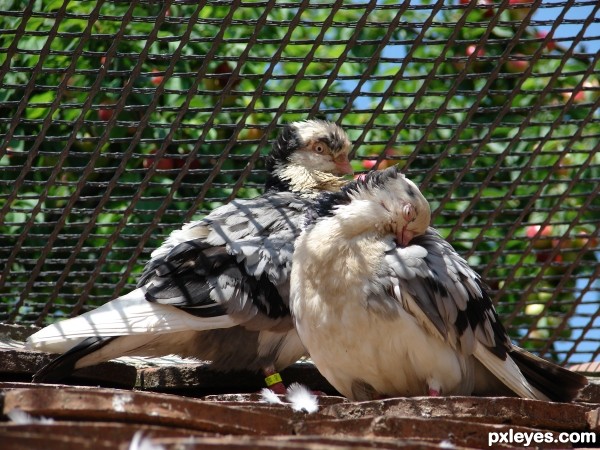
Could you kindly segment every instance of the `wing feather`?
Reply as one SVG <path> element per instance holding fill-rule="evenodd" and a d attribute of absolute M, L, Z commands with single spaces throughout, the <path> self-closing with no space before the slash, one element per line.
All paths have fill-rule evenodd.
<path fill-rule="evenodd" d="M 538 358 L 513 345 L 493 306 L 488 288 L 478 275 L 434 229 L 430 228 L 425 234 L 412 240 L 410 247 L 393 249 L 387 252 L 384 259 L 391 281 L 397 288 L 393 291 L 397 299 L 401 298 L 403 291 L 409 293 L 408 310 L 432 333 L 439 333 L 440 337 L 466 356 L 473 356 L 492 374 L 514 393 L 522 397 L 544 400 L 570 401 L 587 382 L 584 378 Z"/>
<path fill-rule="evenodd" d="M 287 297 L 294 242 L 300 231 L 299 224 L 310 201 L 288 192 L 282 192 L 251 199 L 235 200 L 215 211 L 202 220 L 188 224 L 181 230 L 173 233 L 147 264 L 139 284 L 147 287 L 147 299 L 152 302 L 171 305 L 196 316 L 213 317 L 220 315 L 230 315 L 242 324 L 258 320 L 263 323 L 268 319 L 278 321 L 282 318 L 288 318 Z"/>
<path fill-rule="evenodd" d="M 507 335 L 496 314 L 486 287 L 478 275 L 434 229 L 430 228 L 424 235 L 415 238 L 407 248 L 398 247 L 387 252 L 384 259 L 389 275 L 400 287 L 400 291 L 404 290 L 410 294 L 419 309 L 424 312 L 423 316 L 433 324 L 443 339 L 447 340 L 467 354 L 472 354 L 474 350 L 474 342 L 478 342 L 500 358 L 505 359 L 511 345 Z"/>

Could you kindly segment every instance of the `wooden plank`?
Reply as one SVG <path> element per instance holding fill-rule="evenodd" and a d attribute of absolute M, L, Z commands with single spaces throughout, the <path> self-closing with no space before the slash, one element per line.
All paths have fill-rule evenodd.
<path fill-rule="evenodd" d="M 386 416 L 393 417 L 444 418 L 481 423 L 504 424 L 511 424 L 534 428 L 543 428 L 558 431 L 572 431 L 585 430 L 588 426 L 587 413 L 598 405 L 554 403 L 513 397 L 457 397 L 424 397 L 398 398 L 356 403 L 341 403 L 324 408 L 322 412 L 340 419 L 348 418 Z"/>
<path fill-rule="evenodd" d="M 489 433 L 531 433 L 536 432 L 551 433 L 552 439 L 556 439 L 556 443 L 544 444 L 544 448 L 573 448 L 568 444 L 558 443 L 558 432 L 508 425 L 491 424 L 436 418 L 392 417 L 381 416 L 352 419 L 338 419 L 314 421 L 309 420 L 296 424 L 295 432 L 300 435 L 345 436 L 370 437 L 393 437 L 432 444 L 454 445 L 472 448 L 489 448 L 488 439 Z M 515 443 L 499 443 L 492 448 L 515 448 Z"/>
<path fill-rule="evenodd" d="M 4 392 L 2 409 L 4 416 L 15 407 L 35 416 L 41 416 L 69 420 L 96 420 L 139 423 L 153 425 L 168 425 L 222 434 L 270 435 L 279 434 L 291 434 L 291 425 L 286 418 L 264 413 L 254 412 L 248 409 L 225 406 L 212 402 L 163 394 L 103 389 L 88 389 L 43 387 L 34 389 L 9 389 Z"/>
<path fill-rule="evenodd" d="M 55 421 L 51 423 L 32 423 L 28 424 L 0 423 L 0 440 L 7 449 L 18 449 L 25 448 L 29 450 L 35 449 L 54 450 L 107 449 L 116 449 L 120 446 L 128 446 L 137 432 L 141 432 L 144 436 L 166 438 L 176 441 L 184 441 L 191 438 L 206 437 L 207 433 L 167 426 L 145 425 L 123 423 L 63 421 Z"/>

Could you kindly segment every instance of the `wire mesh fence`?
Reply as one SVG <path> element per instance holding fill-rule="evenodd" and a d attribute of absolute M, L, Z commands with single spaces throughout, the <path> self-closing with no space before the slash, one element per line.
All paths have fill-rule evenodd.
<path fill-rule="evenodd" d="M 357 172 L 397 164 L 420 185 L 432 205 L 434 225 L 484 277 L 494 291 L 494 302 L 516 341 L 562 363 L 596 360 L 600 352 L 598 236 L 600 163 L 600 23 L 597 0 L 539 1 L 298 1 L 62 1 L 3 1 L 0 14 L 0 322 L 42 325 L 87 310 L 131 289 L 149 254 L 171 230 L 236 197 L 251 197 L 260 194 L 265 174 L 262 158 L 281 123 L 318 116 L 341 123 L 353 141 L 353 165 Z"/>

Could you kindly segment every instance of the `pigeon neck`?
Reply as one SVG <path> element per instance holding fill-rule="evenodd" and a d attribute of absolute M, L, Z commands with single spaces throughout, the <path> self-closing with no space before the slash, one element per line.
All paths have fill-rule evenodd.
<path fill-rule="evenodd" d="M 344 178 L 333 175 L 333 174 L 316 170 L 310 170 L 303 166 L 291 163 L 286 164 L 277 164 L 273 171 L 273 176 L 284 184 L 290 191 L 295 192 L 328 191 L 335 192 L 340 190 L 347 182 Z"/>

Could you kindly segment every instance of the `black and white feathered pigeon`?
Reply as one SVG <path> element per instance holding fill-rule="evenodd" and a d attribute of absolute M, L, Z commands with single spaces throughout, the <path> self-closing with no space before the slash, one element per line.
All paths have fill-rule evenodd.
<path fill-rule="evenodd" d="M 28 338 L 27 345 L 32 349 L 63 354 L 36 373 L 35 381 L 56 382 L 76 369 L 122 356 L 162 356 L 171 354 L 211 361 L 215 370 L 263 370 L 269 375 L 297 361 L 305 352 L 294 329 L 288 308 L 289 278 L 294 243 L 307 208 L 322 191 L 337 191 L 348 181 L 340 176 L 352 172 L 348 157 L 350 142 L 345 132 L 334 123 L 311 120 L 286 125 L 278 137 L 266 161 L 269 172 L 265 194 L 256 198 L 235 200 L 215 210 L 201 220 L 189 223 L 172 233 L 160 248 L 153 252 L 135 290 L 82 315 L 48 326 Z"/>
<path fill-rule="evenodd" d="M 416 186 L 393 167 L 349 184 L 338 193 L 324 194 L 307 217 L 307 228 L 297 240 L 292 266 L 290 308 L 300 337 L 318 369 L 339 392 L 352 399 L 363 400 L 393 396 L 444 395 L 515 395 L 527 398 L 561 401 L 571 401 L 588 381 L 583 377 L 535 356 L 512 344 L 493 307 L 488 289 L 479 276 L 430 225 L 430 211 L 428 203 Z"/>

